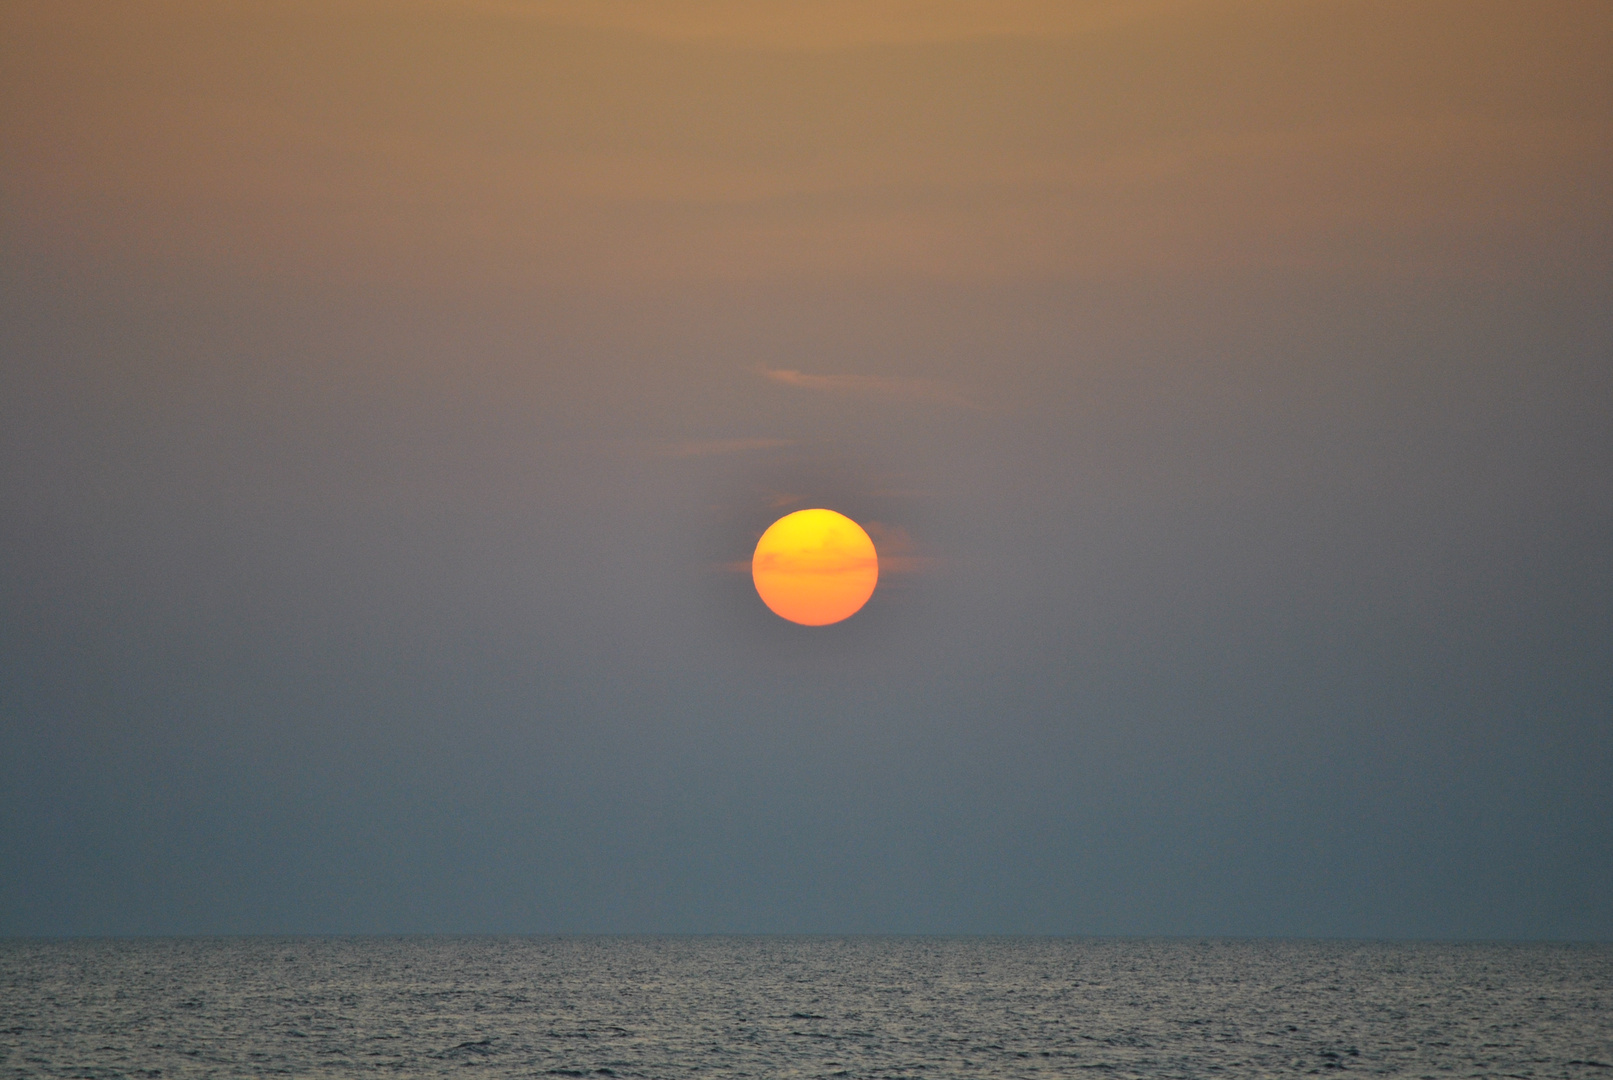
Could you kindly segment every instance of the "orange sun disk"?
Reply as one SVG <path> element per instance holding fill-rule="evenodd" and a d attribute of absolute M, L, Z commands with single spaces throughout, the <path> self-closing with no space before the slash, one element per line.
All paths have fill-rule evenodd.
<path fill-rule="evenodd" d="M 768 608 L 783 618 L 802 625 L 819 626 L 844 621 L 863 607 L 874 591 L 878 577 L 877 551 L 867 533 L 854 520 L 828 509 L 806 509 L 789 514 L 772 524 L 758 541 L 752 561 L 752 577 L 758 593 Z"/>

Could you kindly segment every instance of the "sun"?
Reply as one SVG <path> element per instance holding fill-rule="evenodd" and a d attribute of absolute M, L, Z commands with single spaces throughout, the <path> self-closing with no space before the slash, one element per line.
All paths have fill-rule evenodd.
<path fill-rule="evenodd" d="M 878 577 L 877 552 L 867 532 L 852 519 L 828 509 L 808 509 L 792 513 L 776 521 L 760 537 L 752 559 L 752 577 L 758 593 L 768 608 L 784 619 L 806 626 L 821 626 L 844 621 L 863 607 L 874 591 Z"/>

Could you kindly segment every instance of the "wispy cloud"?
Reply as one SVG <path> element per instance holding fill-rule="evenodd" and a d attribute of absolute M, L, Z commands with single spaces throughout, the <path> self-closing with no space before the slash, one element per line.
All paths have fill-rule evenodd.
<path fill-rule="evenodd" d="M 861 523 L 875 544 L 880 575 L 887 579 L 925 573 L 935 570 L 944 564 L 944 560 L 937 556 L 920 554 L 918 545 L 903 527 L 875 521 Z M 714 564 L 724 572 L 750 574 L 752 569 L 751 559 L 741 559 Z"/>
<path fill-rule="evenodd" d="M 663 449 L 664 456 L 684 458 L 720 455 L 773 449 L 791 445 L 794 440 L 770 438 L 731 438 L 725 439 L 691 440 L 673 444 Z"/>
<path fill-rule="evenodd" d="M 978 407 L 957 388 L 946 382 L 921 378 L 880 376 L 860 374 L 812 374 L 793 369 L 774 369 L 759 365 L 756 370 L 764 377 L 779 384 L 816 392 L 854 396 L 888 398 L 972 408 Z"/>
<path fill-rule="evenodd" d="M 936 568 L 942 561 L 936 557 L 919 554 L 917 544 L 903 527 L 875 521 L 862 523 L 874 543 L 878 554 L 881 575 L 903 575 L 921 573 Z"/>
<path fill-rule="evenodd" d="M 474 10 L 546 23 L 630 32 L 673 41 L 697 41 L 736 47 L 809 51 L 1022 37 L 1036 39 L 1064 37 L 1122 26 L 1164 10 L 1168 17 L 1186 6 L 1224 6 L 1236 0 L 1085 0 L 1077 5 L 1060 0 L 820 0 L 802 4 L 757 3 L 753 0 L 575 0 L 424 0 L 435 6 Z"/>

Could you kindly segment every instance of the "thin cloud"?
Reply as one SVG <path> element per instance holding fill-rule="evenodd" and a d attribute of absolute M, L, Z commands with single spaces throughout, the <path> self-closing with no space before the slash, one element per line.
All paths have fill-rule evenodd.
<path fill-rule="evenodd" d="M 935 568 L 942 563 L 937 557 L 918 554 L 918 545 L 903 527 L 875 521 L 869 521 L 862 524 L 876 546 L 881 575 L 904 575 L 922 573 Z"/>
<path fill-rule="evenodd" d="M 816 392 L 854 396 L 897 399 L 972 408 L 978 407 L 956 388 L 945 382 L 921 378 L 894 377 L 856 374 L 812 374 L 793 369 L 773 369 L 758 365 L 757 372 L 771 381 L 787 386 Z"/>
<path fill-rule="evenodd" d="M 639 0 L 423 0 L 433 6 L 472 10 L 544 23 L 628 32 L 671 41 L 701 42 L 740 48 L 795 51 L 809 51 L 1015 38 L 1047 39 L 1099 32 L 1160 15 L 1179 18 L 1185 6 L 1211 8 L 1248 3 L 1242 0 L 1089 0 L 1074 5 L 1064 0 L 820 0 L 796 5 L 757 3 L 753 0 L 664 0 L 650 5 Z"/>
<path fill-rule="evenodd" d="M 773 449 L 791 445 L 794 440 L 767 438 L 732 438 L 727 439 L 693 440 L 673 444 L 662 451 L 665 456 L 682 458 L 712 456 Z"/>
<path fill-rule="evenodd" d="M 881 578 L 902 577 L 929 572 L 943 566 L 944 560 L 938 557 L 918 553 L 919 546 L 903 527 L 875 521 L 861 523 L 875 544 Z M 753 569 L 750 558 L 715 563 L 722 572 L 750 574 Z"/>

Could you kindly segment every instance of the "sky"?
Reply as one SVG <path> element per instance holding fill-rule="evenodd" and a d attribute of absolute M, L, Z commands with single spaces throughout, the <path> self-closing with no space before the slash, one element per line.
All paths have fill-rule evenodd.
<path fill-rule="evenodd" d="M 1162 0 L 1158 2 L 599 0 L 5 0 L 0 5 L 0 935 L 315 933 L 929 933 L 1611 939 L 1613 934 L 1613 12 L 1603 0 Z M 819 629 L 786 624 L 761 605 L 746 570 L 757 537 L 778 516 L 814 506 L 863 522 L 881 553 L 880 587 L 852 620 Z"/>

